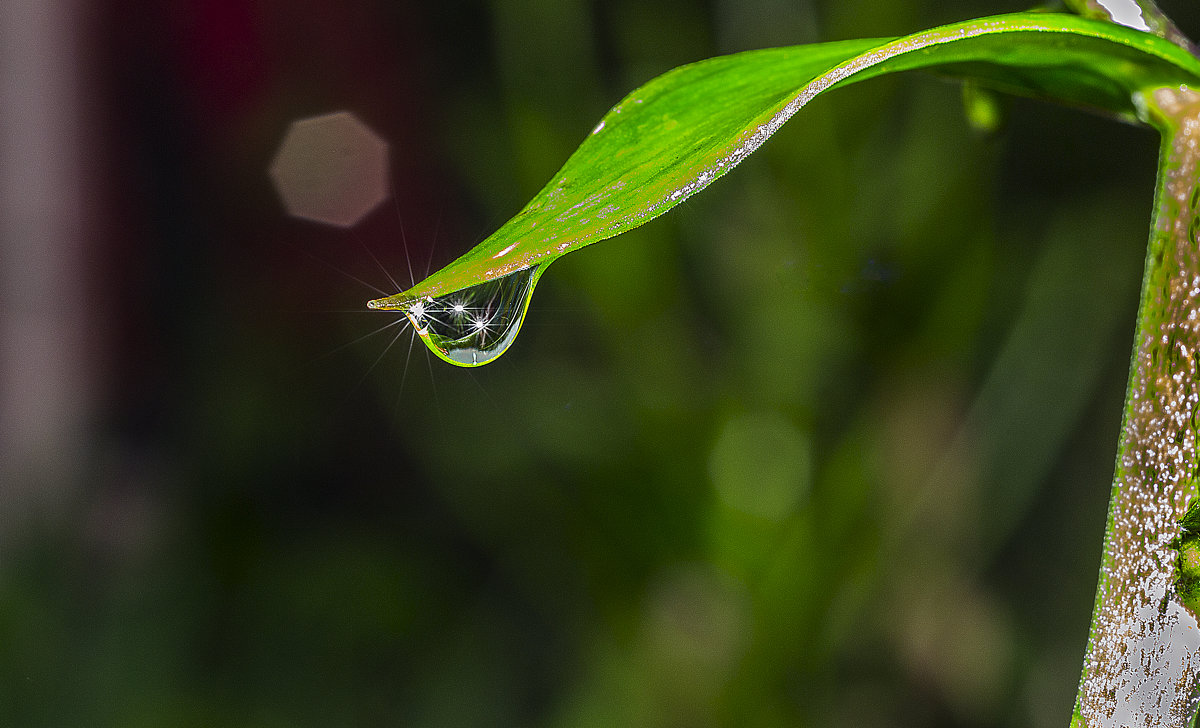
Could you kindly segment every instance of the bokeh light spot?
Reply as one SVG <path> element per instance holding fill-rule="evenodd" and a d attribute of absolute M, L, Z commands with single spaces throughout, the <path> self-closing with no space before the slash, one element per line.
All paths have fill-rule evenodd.
<path fill-rule="evenodd" d="M 350 112 L 344 111 L 295 121 L 291 124 L 269 168 L 269 174 L 289 214 L 298 217 L 345 227 L 354 225 L 384 200 L 388 192 L 387 143 Z"/>
<path fill-rule="evenodd" d="M 746 513 L 777 521 L 786 518 L 807 494 L 810 486 L 810 445 L 807 435 L 776 411 L 737 415 L 725 423 L 709 455 L 709 473 L 719 497 L 729 506 Z"/>

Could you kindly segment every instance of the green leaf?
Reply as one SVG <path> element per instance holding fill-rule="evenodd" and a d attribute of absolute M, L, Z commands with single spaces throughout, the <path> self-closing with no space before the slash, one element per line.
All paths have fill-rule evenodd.
<path fill-rule="evenodd" d="M 487 322 L 494 305 L 476 300 L 477 317 L 451 321 L 446 303 L 439 309 L 430 304 L 449 294 L 535 266 L 538 274 L 520 282 L 525 295 L 519 315 L 506 317 L 518 328 L 534 282 L 545 265 L 564 254 L 631 229 L 657 217 L 718 179 L 766 141 L 788 118 L 823 91 L 888 73 L 924 69 L 976 81 L 997 89 L 1093 109 L 1131 121 L 1139 120 L 1136 93 L 1153 87 L 1200 84 L 1200 61 L 1173 43 L 1148 33 L 1072 15 L 1028 12 L 977 19 L 895 39 L 865 39 L 760 50 L 719 57 L 676 68 L 634 91 L 609 111 L 548 184 L 518 214 L 478 246 L 407 291 L 368 303 L 372 309 L 405 311 L 430 348 L 452 363 L 471 366 L 494 359 L 515 335 L 515 329 L 490 331 Z M 468 351 L 468 356 L 447 356 L 456 349 Z"/>

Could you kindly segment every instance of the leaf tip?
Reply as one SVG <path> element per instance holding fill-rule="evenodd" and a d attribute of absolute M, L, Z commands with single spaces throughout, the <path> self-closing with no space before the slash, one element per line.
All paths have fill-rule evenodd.
<path fill-rule="evenodd" d="M 371 310 L 390 311 L 404 310 L 411 301 L 413 297 L 400 293 L 389 296 L 370 300 L 366 304 L 367 308 Z"/>

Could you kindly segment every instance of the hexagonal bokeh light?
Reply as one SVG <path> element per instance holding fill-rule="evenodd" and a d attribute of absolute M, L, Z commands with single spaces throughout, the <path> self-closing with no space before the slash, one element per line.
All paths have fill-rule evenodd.
<path fill-rule="evenodd" d="M 388 195 L 388 144 L 350 112 L 342 111 L 295 121 L 289 127 L 269 168 L 269 174 L 290 215 L 344 227 L 355 225 Z"/>

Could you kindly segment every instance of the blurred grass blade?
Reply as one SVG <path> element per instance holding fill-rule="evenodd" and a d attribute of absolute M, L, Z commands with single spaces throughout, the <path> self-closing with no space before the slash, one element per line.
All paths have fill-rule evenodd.
<path fill-rule="evenodd" d="M 1176 45 L 1151 34 L 1104 22 L 1058 13 L 1016 13 L 950 25 L 898 39 L 865 39 L 760 50 L 719 57 L 677 68 L 640 87 L 611 109 L 552 179 L 523 210 L 475 248 L 405 292 L 368 303 L 372 309 L 407 311 L 416 300 L 426 301 L 527 268 L 544 265 L 566 253 L 627 231 L 657 217 L 718 179 L 766 141 L 793 114 L 825 90 L 892 72 L 923 69 L 974 80 L 993 88 L 1094 109 L 1132 121 L 1137 119 L 1133 93 L 1151 87 L 1200 83 L 1200 61 Z"/>

